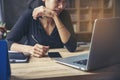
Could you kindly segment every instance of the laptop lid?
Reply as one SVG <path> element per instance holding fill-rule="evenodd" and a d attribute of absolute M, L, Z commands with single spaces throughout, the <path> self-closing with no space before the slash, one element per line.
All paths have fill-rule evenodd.
<path fill-rule="evenodd" d="M 10 73 L 11 75 L 10 65 L 9 61 L 8 54 L 7 42 L 4 40 L 0 40 L 0 80 L 10 80 Z"/>
<path fill-rule="evenodd" d="M 120 49 L 119 51 L 120 45 L 120 30 L 119 32 L 120 28 L 120 18 L 109 18 L 105 19 L 99 19 L 95 20 L 94 28 L 93 30 L 93 34 L 91 40 L 91 44 L 89 58 L 87 66 L 87 69 L 90 70 L 96 69 L 108 66 L 115 64 L 116 64 L 120 63 Z"/>

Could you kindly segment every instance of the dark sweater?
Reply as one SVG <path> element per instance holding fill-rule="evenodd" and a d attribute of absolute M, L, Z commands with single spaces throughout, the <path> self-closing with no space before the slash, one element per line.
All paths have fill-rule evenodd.
<path fill-rule="evenodd" d="M 32 16 L 32 10 L 28 9 L 28 10 L 24 12 L 24 13 L 19 19 L 11 30 L 9 34 L 7 35 L 6 40 L 7 38 L 9 48 L 11 47 L 12 43 L 19 43 L 19 41 L 23 38 L 21 37 L 26 36 L 27 40 L 26 46 L 27 45 L 32 45 L 32 46 L 36 44 L 37 43 L 41 44 L 42 45 L 50 46 L 50 48 L 63 48 L 65 46 L 68 50 L 72 52 L 75 51 L 76 47 L 76 41 L 74 37 L 74 34 L 72 26 L 69 15 L 66 14 L 66 12 L 62 12 L 59 17 L 60 17 L 61 20 L 66 27 L 71 33 L 72 34 L 69 39 L 67 43 L 63 44 L 60 38 L 57 28 L 55 27 L 53 31 L 50 35 L 47 35 L 45 31 L 39 21 L 40 20 L 34 20 Z M 64 16 L 66 17 L 63 17 Z"/>

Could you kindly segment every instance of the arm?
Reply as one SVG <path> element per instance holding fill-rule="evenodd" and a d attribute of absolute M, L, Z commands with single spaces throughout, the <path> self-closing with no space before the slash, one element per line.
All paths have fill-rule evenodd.
<path fill-rule="evenodd" d="M 64 44 L 68 41 L 71 35 L 71 34 L 67 29 L 63 23 L 61 21 L 57 15 L 54 15 L 53 20 L 54 18 L 55 23 L 59 33 L 61 40 Z"/>
<path fill-rule="evenodd" d="M 70 18 L 70 16 L 68 15 L 64 15 L 60 17 L 68 16 L 62 20 L 61 20 L 57 14 L 56 13 L 56 12 L 46 8 L 42 6 L 39 7 L 35 8 L 33 12 L 33 18 L 36 19 L 38 18 L 36 17 L 42 16 L 46 16 L 52 18 L 53 18 L 54 21 L 58 30 L 61 40 L 68 50 L 72 52 L 75 51 L 75 50 L 77 46 L 75 45 L 77 45 L 76 42 L 75 38 L 74 37 L 74 33 Z M 66 21 L 68 22 L 65 22 Z"/>
<path fill-rule="evenodd" d="M 48 46 L 44 46 L 39 44 L 37 44 L 33 46 L 21 44 L 19 42 L 23 36 L 24 36 L 28 33 L 29 27 L 30 26 L 32 25 L 30 24 L 32 19 L 32 10 L 29 10 L 25 12 L 19 19 L 14 26 L 9 34 L 8 33 L 6 40 L 7 38 L 8 44 L 8 45 L 11 51 L 12 50 L 22 52 L 29 53 L 34 56 L 39 57 L 41 57 L 46 53 L 49 48 Z"/>
<path fill-rule="evenodd" d="M 20 44 L 20 40 L 21 40 L 23 36 L 25 36 L 28 31 L 29 21 L 30 23 L 30 16 L 31 12 L 32 11 L 28 10 L 24 12 L 22 16 L 20 16 L 20 17 L 13 27 L 10 32 L 7 36 L 6 38 L 8 42 L 8 46 L 10 50 L 11 49 L 12 51 L 12 47 L 11 47 L 13 43 L 17 43 Z"/>
<path fill-rule="evenodd" d="M 49 49 L 49 46 L 44 46 L 39 44 L 35 44 L 34 46 L 25 45 L 16 43 L 13 43 L 11 47 L 11 50 L 25 53 L 29 53 L 33 56 L 35 57 L 39 57 L 39 58 L 45 55 L 45 52 L 46 54 Z"/>
<path fill-rule="evenodd" d="M 76 51 L 75 50 L 77 46 L 77 45 L 76 41 L 74 37 L 74 33 L 72 23 L 70 17 L 70 16 L 67 12 L 63 12 L 62 14 L 61 12 L 60 19 L 56 14 L 53 18 L 55 22 L 59 33 L 62 41 L 63 43 L 70 52 Z"/>

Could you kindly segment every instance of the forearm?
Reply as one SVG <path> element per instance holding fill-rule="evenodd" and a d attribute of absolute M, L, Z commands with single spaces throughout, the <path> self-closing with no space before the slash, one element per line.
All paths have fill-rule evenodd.
<path fill-rule="evenodd" d="M 32 46 L 24 45 L 23 44 L 13 43 L 11 46 L 10 50 L 21 52 L 30 53 L 30 51 L 32 48 Z"/>
<path fill-rule="evenodd" d="M 69 39 L 71 35 L 71 34 L 64 25 L 58 17 L 58 16 L 55 15 L 53 18 L 55 22 L 57 28 L 62 42 L 65 44 Z"/>

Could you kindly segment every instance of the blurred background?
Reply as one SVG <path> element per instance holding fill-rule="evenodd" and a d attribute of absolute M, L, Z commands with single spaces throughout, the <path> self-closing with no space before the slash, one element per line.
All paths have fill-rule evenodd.
<path fill-rule="evenodd" d="M 120 17 L 120 0 L 67 0 L 67 4 L 68 3 L 66 7 L 66 10 L 70 13 L 73 25 L 74 30 L 76 34 L 77 40 L 81 42 L 88 42 L 90 41 L 93 25 L 95 19 L 106 18 L 116 17 Z M 28 7 L 28 2 L 31 0 L 0 0 L 0 21 L 4 22 L 5 24 L 6 22 L 6 26 L 7 30 L 10 30 L 16 22 L 20 16 Z M 35 0 L 37 1 L 39 0 Z"/>

